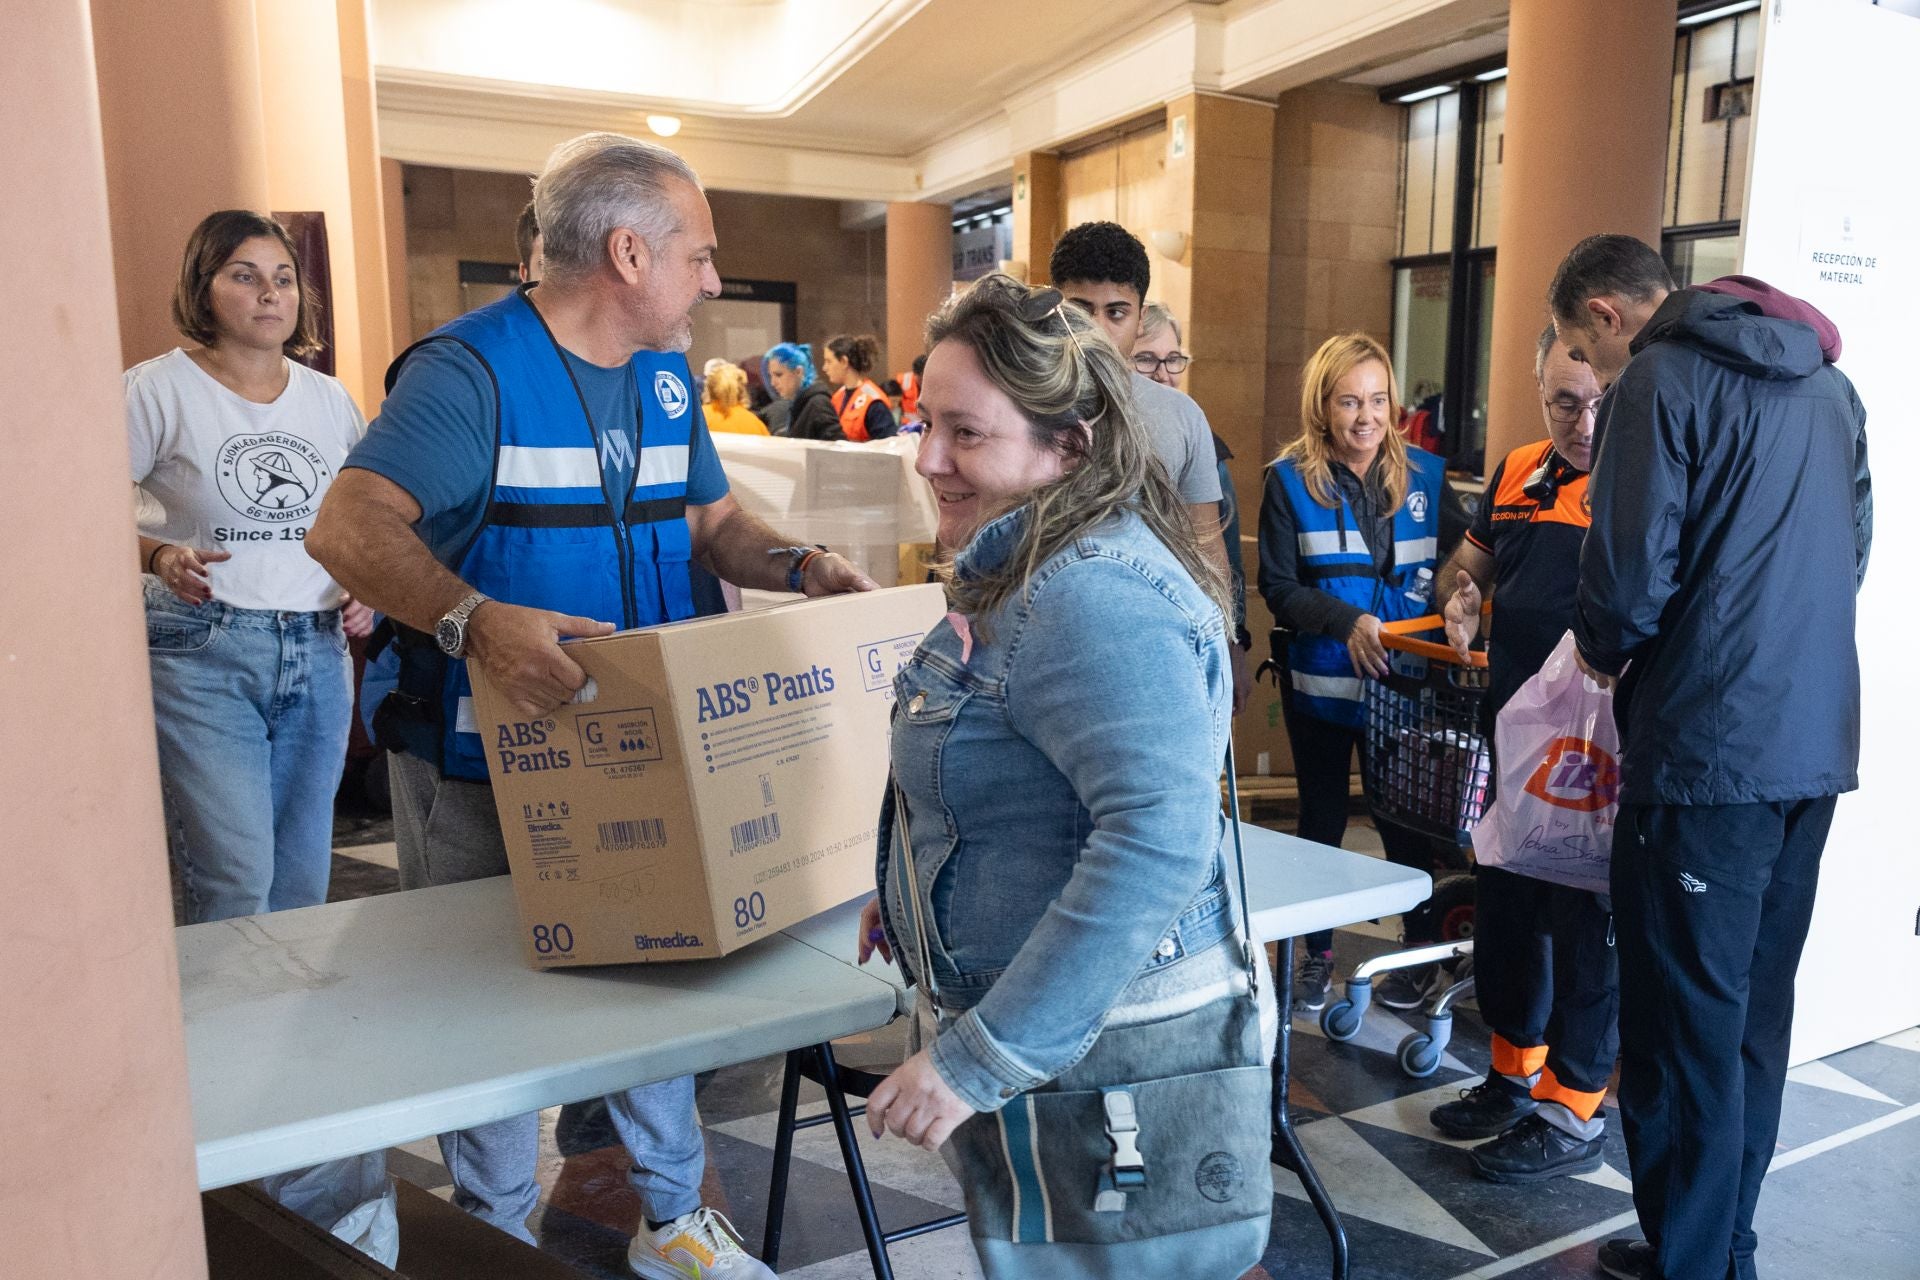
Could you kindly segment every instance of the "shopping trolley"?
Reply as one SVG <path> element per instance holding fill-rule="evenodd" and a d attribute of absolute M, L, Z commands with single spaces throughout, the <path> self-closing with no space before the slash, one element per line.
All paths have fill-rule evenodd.
<path fill-rule="evenodd" d="M 1369 801 L 1375 817 L 1466 849 L 1484 807 L 1492 763 L 1479 720 L 1488 685 L 1487 656 L 1476 650 L 1464 662 L 1445 641 L 1443 618 L 1430 615 L 1380 626 L 1380 639 L 1391 655 L 1389 675 L 1367 680 L 1364 743 L 1372 783 Z M 1440 962 L 1459 965 L 1454 982 L 1424 1010 L 1425 1030 L 1408 1034 L 1398 1047 L 1398 1062 L 1407 1075 L 1421 1079 L 1437 1070 L 1451 1033 L 1452 1005 L 1471 994 L 1473 883 L 1470 873 L 1441 879 L 1427 908 L 1438 927 L 1440 942 L 1372 958 L 1358 966 L 1346 983 L 1344 997 L 1327 1005 L 1320 1018 L 1322 1030 L 1331 1041 L 1348 1041 L 1358 1034 L 1378 974 Z"/>

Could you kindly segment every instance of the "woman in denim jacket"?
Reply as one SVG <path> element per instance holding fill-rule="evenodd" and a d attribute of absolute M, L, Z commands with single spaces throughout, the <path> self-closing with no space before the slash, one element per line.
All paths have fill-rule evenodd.
<path fill-rule="evenodd" d="M 1209 565 L 1133 411 L 1124 359 L 1058 294 L 992 275 L 931 319 L 921 406 L 928 422 L 916 467 L 938 497 L 940 545 L 959 549 L 946 576 L 953 609 L 898 675 L 891 755 L 896 787 L 882 820 L 877 897 L 862 919 L 863 949 L 899 957 L 922 992 L 924 1045 L 871 1095 L 870 1125 L 937 1149 L 970 1117 L 1018 1108 L 1024 1095 L 1265 1063 L 1271 1042 L 1272 1016 L 1255 1016 L 1248 989 L 1257 950 L 1240 941 L 1223 874 L 1220 770 L 1229 732 L 1231 679 L 1226 630 L 1227 588 Z M 988 1274 L 1099 1275 L 1119 1262 L 1110 1246 L 1061 1225 L 1073 1209 L 1052 1192 L 1045 1216 L 993 1208 L 965 1154 L 965 1129 L 952 1150 Z M 1257 1229 L 1243 1228 L 1233 1276 L 1258 1261 L 1269 1204 L 1260 1203 Z M 1237 1193 L 1268 1178 L 1265 1157 L 1215 1186 Z M 1265 1135 L 1264 1114 L 1232 1117 L 1233 1125 Z"/>

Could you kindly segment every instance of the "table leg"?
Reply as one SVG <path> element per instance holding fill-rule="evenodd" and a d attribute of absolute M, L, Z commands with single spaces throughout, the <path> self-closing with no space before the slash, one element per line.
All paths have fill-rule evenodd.
<path fill-rule="evenodd" d="M 1293 939 L 1279 939 L 1276 990 L 1279 1012 L 1279 1029 L 1273 1064 L 1273 1162 L 1295 1172 L 1328 1233 L 1331 1243 L 1333 1280 L 1349 1280 L 1349 1244 L 1344 1226 L 1294 1130 L 1289 1103 L 1291 1025 L 1291 1006 L 1294 980 Z"/>
<path fill-rule="evenodd" d="M 850 1113 L 830 1044 L 821 1044 L 813 1050 L 841 1151 L 876 1280 L 894 1280 L 884 1236 L 872 1198 L 870 1185 L 859 1149 Z"/>
<path fill-rule="evenodd" d="M 770 1270 L 777 1271 L 797 1117 L 798 1096 L 802 1073 L 802 1056 L 807 1050 L 798 1050 L 787 1053 L 776 1131 L 772 1170 L 763 1239 L 761 1259 Z"/>

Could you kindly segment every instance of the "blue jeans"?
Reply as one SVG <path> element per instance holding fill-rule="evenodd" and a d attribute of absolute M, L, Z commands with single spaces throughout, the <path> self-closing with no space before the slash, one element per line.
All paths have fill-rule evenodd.
<path fill-rule="evenodd" d="M 436 766 L 403 753 L 388 755 L 401 886 L 408 890 L 510 873 L 490 785 L 443 777 Z M 706 1154 L 695 1103 L 695 1080 L 688 1075 L 606 1096 L 612 1123 L 631 1157 L 628 1181 L 641 1198 L 647 1216 L 658 1222 L 677 1218 L 698 1208 Z M 489 1224 L 533 1244 L 526 1221 L 538 1202 L 539 1114 L 530 1113 L 439 1136 L 439 1146 L 455 1187 L 453 1203 Z"/>
<path fill-rule="evenodd" d="M 325 900 L 330 872 L 333 801 L 343 770 L 351 710 L 351 665 L 338 611 L 299 613 L 189 605 L 150 582 L 146 610 L 154 711 L 171 849 L 185 880 L 191 922 L 197 923 L 317 904 Z"/>

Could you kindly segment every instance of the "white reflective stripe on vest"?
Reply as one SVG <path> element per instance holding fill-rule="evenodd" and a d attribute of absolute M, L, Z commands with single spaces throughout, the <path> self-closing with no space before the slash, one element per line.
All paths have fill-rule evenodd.
<path fill-rule="evenodd" d="M 672 484 L 684 485 L 688 477 L 690 447 L 685 445 L 654 445 L 643 448 L 635 478 L 635 488 Z"/>
<path fill-rule="evenodd" d="M 506 445 L 499 449 L 498 484 L 504 487 L 535 488 L 600 488 L 603 480 L 597 452 L 588 446 L 547 447 Z M 643 448 L 635 476 L 635 487 L 684 484 L 688 475 L 690 451 L 687 445 L 656 445 Z"/>
<path fill-rule="evenodd" d="M 1362 700 L 1364 692 L 1363 681 L 1357 677 L 1346 677 L 1311 674 L 1295 671 L 1291 673 L 1293 686 L 1297 692 L 1308 696 L 1355 701 Z"/>
<path fill-rule="evenodd" d="M 588 446 L 546 447 L 503 445 L 498 450 L 497 485 L 504 487 L 533 488 L 601 488 L 602 473 L 595 449 Z"/>
<path fill-rule="evenodd" d="M 1402 566 L 1437 559 L 1437 537 L 1427 537 L 1394 542 L 1395 565 Z"/>
<path fill-rule="evenodd" d="M 473 699 L 469 696 L 459 697 L 457 704 L 455 728 L 456 732 L 477 734 L 479 730 Z"/>
<path fill-rule="evenodd" d="M 1304 557 L 1339 555 L 1370 556 L 1365 540 L 1357 531 L 1349 529 L 1343 532 L 1338 530 L 1304 531 L 1297 534 L 1299 554 Z"/>

